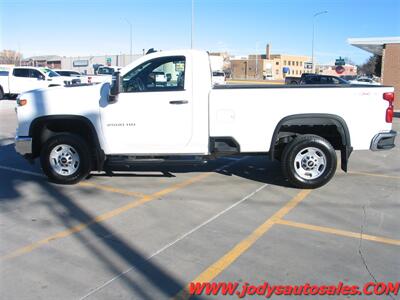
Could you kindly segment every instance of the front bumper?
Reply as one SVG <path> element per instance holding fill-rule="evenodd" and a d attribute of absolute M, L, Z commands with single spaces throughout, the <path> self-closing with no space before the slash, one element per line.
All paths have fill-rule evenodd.
<path fill-rule="evenodd" d="M 397 132 L 392 130 L 390 132 L 380 133 L 376 134 L 373 139 L 372 139 L 370 148 L 372 151 L 385 150 L 391 149 L 395 147 L 395 138 L 397 134 Z"/>
<path fill-rule="evenodd" d="M 27 155 L 32 153 L 32 138 L 27 136 L 23 137 L 17 136 L 15 138 L 15 148 L 16 152 L 22 155 Z"/>

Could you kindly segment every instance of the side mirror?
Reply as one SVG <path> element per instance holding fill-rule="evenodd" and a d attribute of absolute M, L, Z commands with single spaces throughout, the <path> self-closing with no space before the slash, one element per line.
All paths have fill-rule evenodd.
<path fill-rule="evenodd" d="M 117 102 L 119 93 L 121 92 L 121 81 L 120 72 L 115 72 L 112 77 L 112 84 L 109 92 L 108 101 L 109 103 L 113 103 Z"/>
<path fill-rule="evenodd" d="M 45 80 L 45 76 L 41 75 L 38 77 L 37 76 L 37 80 Z"/>

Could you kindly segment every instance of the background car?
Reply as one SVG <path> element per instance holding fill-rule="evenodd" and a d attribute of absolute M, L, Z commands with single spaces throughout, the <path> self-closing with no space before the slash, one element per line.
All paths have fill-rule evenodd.
<path fill-rule="evenodd" d="M 115 72 L 121 69 L 121 67 L 115 66 L 100 66 L 97 70 L 96 74 L 99 75 L 111 75 Z"/>
<path fill-rule="evenodd" d="M 225 74 L 223 71 L 213 71 L 212 74 L 212 83 L 215 85 L 221 85 L 226 83 L 226 79 Z"/>
<path fill-rule="evenodd" d="M 367 77 L 359 77 L 355 80 L 350 80 L 349 82 L 350 84 L 359 85 L 366 85 L 364 84 L 371 85 L 381 85 L 380 83 L 375 81 L 371 78 Z"/>
<path fill-rule="evenodd" d="M 87 76 L 82 75 L 80 72 L 73 70 L 66 70 L 54 69 L 52 70 L 61 76 L 70 78 L 72 84 L 87 83 L 88 83 L 88 81 Z"/>
<path fill-rule="evenodd" d="M 335 76 L 325 75 L 311 74 L 307 74 L 307 76 L 305 76 L 301 79 L 300 84 L 348 84 L 350 83 L 341 78 Z"/>

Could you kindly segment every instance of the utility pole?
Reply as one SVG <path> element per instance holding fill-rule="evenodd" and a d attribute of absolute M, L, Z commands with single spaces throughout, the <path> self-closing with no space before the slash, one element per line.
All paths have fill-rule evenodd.
<path fill-rule="evenodd" d="M 191 5 L 191 49 L 193 49 L 193 42 L 194 26 L 194 0 L 192 0 Z"/>
<path fill-rule="evenodd" d="M 314 56 L 314 49 L 315 31 L 315 20 L 317 16 L 328 13 L 328 11 L 320 11 L 322 12 L 318 12 L 313 15 L 313 22 L 312 39 L 312 73 L 315 73 Z"/>

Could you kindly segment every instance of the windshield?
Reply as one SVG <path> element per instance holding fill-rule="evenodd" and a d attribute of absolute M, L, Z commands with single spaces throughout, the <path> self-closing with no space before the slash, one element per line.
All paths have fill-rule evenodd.
<path fill-rule="evenodd" d="M 212 76 L 216 77 L 216 76 L 220 77 L 224 77 L 226 75 L 222 72 L 214 71 L 212 75 Z"/>
<path fill-rule="evenodd" d="M 45 73 L 47 76 L 52 77 L 57 77 L 61 76 L 59 74 L 55 72 L 50 69 L 46 68 L 42 68 L 41 71 Z"/>
<path fill-rule="evenodd" d="M 97 72 L 98 74 L 102 74 L 111 75 L 114 73 L 114 69 L 109 67 L 100 67 Z"/>
<path fill-rule="evenodd" d="M 71 71 L 57 71 L 58 74 L 62 76 L 80 76 L 80 73 L 79 72 Z"/>

